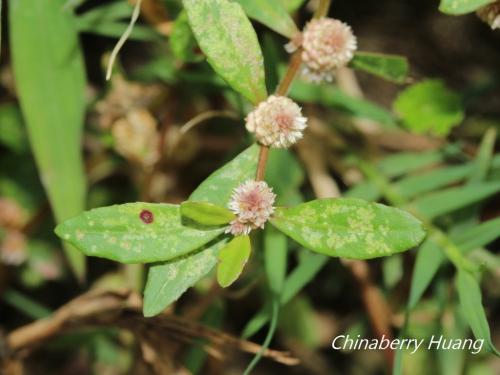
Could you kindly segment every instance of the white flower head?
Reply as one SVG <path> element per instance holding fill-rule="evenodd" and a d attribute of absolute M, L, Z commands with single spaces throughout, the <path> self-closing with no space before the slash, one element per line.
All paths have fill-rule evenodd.
<path fill-rule="evenodd" d="M 236 188 L 234 190 L 229 203 L 229 209 L 237 216 L 230 224 L 226 232 L 235 235 L 249 234 L 251 230 L 258 228 L 263 228 L 265 224 L 273 213 L 275 209 L 273 205 L 276 197 L 271 188 L 263 181 L 258 181 L 250 180 L 243 183 Z"/>
<path fill-rule="evenodd" d="M 304 29 L 302 36 L 302 60 L 304 64 L 302 75 L 307 79 L 314 82 L 328 81 L 332 81 L 336 69 L 343 66 L 347 65 L 352 58 L 357 47 L 357 40 L 352 31 L 350 26 L 338 20 L 329 18 L 322 18 L 318 19 L 314 19 L 308 23 Z"/>
<path fill-rule="evenodd" d="M 477 11 L 477 16 L 485 22 L 489 24 L 492 29 L 500 29 L 500 1 L 496 1 L 481 8 Z"/>
<path fill-rule="evenodd" d="M 271 95 L 266 101 L 260 103 L 246 118 L 246 126 L 247 130 L 255 134 L 258 141 L 263 145 L 281 148 L 286 148 L 297 142 L 303 135 L 303 131 L 307 126 L 307 119 L 302 114 L 301 108 L 293 101 L 287 97 Z"/>

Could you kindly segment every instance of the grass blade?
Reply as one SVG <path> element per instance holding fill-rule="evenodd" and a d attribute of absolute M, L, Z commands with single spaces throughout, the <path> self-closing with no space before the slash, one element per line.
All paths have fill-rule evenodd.
<path fill-rule="evenodd" d="M 64 0 L 58 0 L 45 2 L 25 0 L 12 0 L 9 5 L 10 35 L 14 72 L 20 103 L 27 126 L 30 140 L 41 178 L 44 183 L 53 211 L 58 222 L 80 213 L 84 209 L 85 189 L 85 182 L 81 148 L 82 133 L 85 105 L 85 71 L 72 12 L 63 10 Z M 80 279 L 85 276 L 85 258 L 82 254 L 71 248 L 66 248 L 66 254 L 73 270 Z"/>

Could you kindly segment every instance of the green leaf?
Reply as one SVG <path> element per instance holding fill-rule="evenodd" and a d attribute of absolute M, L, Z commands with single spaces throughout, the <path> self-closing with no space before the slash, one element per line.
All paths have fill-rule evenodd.
<path fill-rule="evenodd" d="M 278 149 L 272 148 L 270 151 L 269 157 L 266 168 L 266 181 L 273 191 L 277 196 L 277 205 L 288 205 L 302 203 L 301 201 L 297 201 L 300 187 L 304 181 L 304 172 L 299 162 L 290 150 L 286 149 Z"/>
<path fill-rule="evenodd" d="M 128 2 L 124 2 L 119 0 L 110 3 L 97 6 L 77 16 L 77 22 L 81 25 L 85 24 L 91 26 L 96 26 L 102 23 L 109 22 L 118 21 L 124 19 L 128 19 L 132 16 L 133 10 L 133 6 Z"/>
<path fill-rule="evenodd" d="M 410 206 L 423 215 L 430 219 L 449 213 L 466 206 L 480 201 L 500 191 L 500 182 L 489 182 L 480 184 L 468 185 L 461 187 L 455 187 L 432 193 L 431 193 L 416 200 L 409 205 Z"/>
<path fill-rule="evenodd" d="M 272 220 L 272 224 L 302 245 L 311 250 L 331 256 L 343 257 L 353 259 L 367 259 L 389 255 L 404 251 L 417 245 L 423 240 L 425 233 L 421 223 L 407 212 L 379 204 L 351 198 L 342 198 L 338 199 L 322 199 L 309 202 L 290 208 L 277 208 Z"/>
<path fill-rule="evenodd" d="M 409 65 L 407 59 L 401 56 L 366 52 L 356 52 L 350 63 L 350 67 L 359 70 L 399 83 L 404 83 L 408 75 Z"/>
<path fill-rule="evenodd" d="M 5 104 L 0 107 L 0 143 L 7 147 L 12 151 L 18 153 L 23 153 L 29 149 L 27 136 L 25 132 L 22 117 L 19 108 L 13 104 Z"/>
<path fill-rule="evenodd" d="M 170 260 L 194 251 L 215 238 L 223 232 L 225 228 L 217 228 L 213 229 L 188 227 L 182 224 L 180 209 L 178 205 L 143 203 L 139 202 L 94 209 L 84 213 L 59 225 L 56 229 L 56 233 L 88 256 L 102 257 L 124 263 L 146 263 Z"/>
<path fill-rule="evenodd" d="M 444 13 L 452 15 L 460 15 L 476 11 L 478 9 L 495 1 L 496 0 L 441 0 L 439 10 Z"/>
<path fill-rule="evenodd" d="M 474 276 L 465 270 L 459 270 L 457 275 L 456 284 L 462 309 L 470 327 L 472 330 L 476 339 L 481 340 L 487 344 L 489 350 L 498 356 L 500 356 L 500 352 L 495 347 L 492 341 L 489 327 L 482 303 L 481 290 L 478 282 Z"/>
<path fill-rule="evenodd" d="M 381 173 L 387 177 L 396 177 L 416 171 L 439 163 L 445 160 L 446 154 L 441 151 L 436 151 L 423 152 L 403 152 L 388 156 L 379 162 L 377 166 L 380 169 Z"/>
<path fill-rule="evenodd" d="M 127 25 L 121 22 L 109 22 L 107 23 L 99 24 L 94 26 L 86 25 L 78 25 L 78 31 L 84 33 L 84 32 L 108 37 L 115 38 L 119 38 L 123 35 L 125 28 L 126 30 Z M 134 25 L 134 28 L 128 38 L 132 40 L 145 41 L 159 41 L 159 35 L 155 31 L 148 27 L 140 25 Z"/>
<path fill-rule="evenodd" d="M 305 1 L 306 0 L 280 0 L 280 1 L 289 13 L 295 11 L 302 6 Z"/>
<path fill-rule="evenodd" d="M 181 204 L 181 215 L 200 224 L 210 226 L 227 224 L 228 223 L 235 218 L 235 215 L 227 209 L 207 202 L 196 202 L 188 201 Z"/>
<path fill-rule="evenodd" d="M 314 278 L 327 262 L 329 258 L 320 254 L 317 254 L 307 251 L 300 260 L 299 264 L 290 274 L 286 279 L 283 286 L 283 290 L 281 296 L 281 306 L 289 302 Z M 269 302 L 247 323 L 241 337 L 246 339 L 259 331 L 269 320 L 271 316 L 271 310 Z"/>
<path fill-rule="evenodd" d="M 410 87 L 405 90 L 399 95 L 394 103 L 394 109 L 400 116 L 403 121 L 403 125 L 415 133 L 425 133 L 429 132 L 436 135 L 443 136 L 447 135 L 453 127 L 461 123 L 464 117 L 464 112 L 460 98 L 457 94 L 447 88 L 441 80 L 425 80 Z"/>
<path fill-rule="evenodd" d="M 224 247 L 220 251 L 218 256 L 219 262 L 217 269 L 217 280 L 220 286 L 224 288 L 230 286 L 239 277 L 249 258 L 251 253 L 251 245 L 249 235 L 239 236 L 235 237 Z"/>
<path fill-rule="evenodd" d="M 491 167 L 492 161 L 494 155 L 495 149 L 495 145 L 497 138 L 497 129 L 491 126 L 485 133 L 483 137 L 478 151 L 473 162 L 470 175 L 467 182 L 469 184 L 479 183 L 485 180 Z"/>
<path fill-rule="evenodd" d="M 151 267 L 148 276 L 148 281 L 145 292 L 144 316 L 152 316 L 162 311 L 165 307 L 176 299 L 189 287 L 193 285 L 213 268 L 217 262 L 217 255 L 221 247 L 225 245 L 225 240 L 209 247 L 204 250 L 186 255 L 186 257 L 178 258 L 166 263 L 156 264 Z M 190 200 L 208 202 L 221 206 L 226 206 L 230 198 L 233 189 L 246 180 L 254 177 L 258 154 L 258 146 L 253 145 L 241 153 L 235 158 L 208 177 L 190 196 Z M 170 277 L 174 272 L 175 276 Z"/>
<path fill-rule="evenodd" d="M 201 49 L 207 57 L 209 63 L 220 76 L 226 80 L 228 84 L 254 104 L 261 102 L 267 97 L 263 59 L 262 54 L 255 31 L 240 5 L 227 0 L 183 0 L 190 24 Z"/>
<path fill-rule="evenodd" d="M 31 144 L 41 178 L 57 221 L 60 222 L 81 212 L 84 208 L 86 186 L 81 148 L 85 106 L 85 71 L 73 14 L 69 11 L 63 10 L 64 0 L 56 0 L 45 2 L 25 0 L 13 0 L 9 2 L 10 40 L 15 81 L 23 115 L 26 123 Z M 73 271 L 81 280 L 85 273 L 85 257 L 75 250 L 67 247 L 65 251 Z"/>
<path fill-rule="evenodd" d="M 347 95 L 337 88 L 329 85 L 316 85 L 295 79 L 292 85 L 290 93 L 290 97 L 297 101 L 315 103 L 330 107 L 337 108 L 351 114 L 356 117 L 374 120 L 375 121 L 390 128 L 395 128 L 396 122 L 393 115 L 385 109 L 369 101 L 357 98 Z"/>
<path fill-rule="evenodd" d="M 403 277 L 404 268 L 403 263 L 403 257 L 398 254 L 383 259 L 382 267 L 383 275 L 383 279 L 385 287 L 391 289 L 395 287 Z"/>
<path fill-rule="evenodd" d="M 254 19 L 280 34 L 288 38 L 291 38 L 299 32 L 297 26 L 280 0 L 236 0 L 242 6 L 246 13 L 250 18 Z"/>
<path fill-rule="evenodd" d="M 208 274 L 217 263 L 217 256 L 221 248 L 226 245 L 226 240 L 222 240 L 212 245 L 208 245 L 195 253 L 191 253 L 184 257 L 174 259 L 168 262 L 155 264 L 150 267 L 144 293 L 144 301 L 143 312 L 144 316 L 149 317 L 156 315 L 163 311 L 166 307 L 179 298 L 188 288 L 192 286 L 203 277 Z"/>
<path fill-rule="evenodd" d="M 410 296 L 408 302 L 408 309 L 413 309 L 416 305 L 431 282 L 446 257 L 436 242 L 429 238 L 422 244 L 417 253 L 416 260 L 411 283 Z M 464 254 L 472 250 L 486 245 L 500 236 L 500 218 L 496 218 L 485 222 L 466 230 L 461 231 L 451 235 L 451 239 L 459 248 Z"/>
<path fill-rule="evenodd" d="M 169 40 L 171 49 L 174 56 L 182 62 L 196 62 L 204 58 L 195 52 L 198 46 L 198 45 L 191 29 L 189 25 L 187 15 L 185 11 L 182 11 L 178 16 L 175 21 L 172 28 Z"/>
<path fill-rule="evenodd" d="M 196 201 L 200 202 L 204 201 L 221 206 L 226 207 L 232 194 L 233 190 L 243 182 L 250 179 L 254 179 L 258 160 L 259 147 L 254 144 L 241 153 L 235 158 L 213 173 L 204 181 L 198 187 L 189 198 L 190 201 Z"/>
<path fill-rule="evenodd" d="M 281 293 L 286 274 L 287 262 L 287 239 L 285 235 L 271 226 L 266 226 L 264 233 L 264 263 L 267 277 L 269 284 L 270 290 L 277 295 Z"/>
<path fill-rule="evenodd" d="M 467 164 L 465 165 L 453 166 L 436 169 L 432 171 L 407 177 L 395 183 L 394 186 L 397 190 L 405 199 L 409 199 L 419 195 L 433 191 L 464 179 L 472 169 L 472 165 Z"/>

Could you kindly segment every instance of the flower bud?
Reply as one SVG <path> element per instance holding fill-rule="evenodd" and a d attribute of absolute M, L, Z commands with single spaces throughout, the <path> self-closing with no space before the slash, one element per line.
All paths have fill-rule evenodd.
<path fill-rule="evenodd" d="M 263 181 L 259 181 L 249 180 L 240 185 L 234 190 L 229 203 L 229 209 L 236 215 L 236 219 L 231 222 L 229 228 L 225 231 L 234 235 L 249 234 L 251 230 L 258 228 L 263 228 L 265 224 L 273 213 L 275 209 L 273 205 L 276 197 L 271 188 Z"/>
<path fill-rule="evenodd" d="M 492 29 L 500 29 L 500 1 L 496 1 L 479 9 L 477 12 L 478 17 L 485 22 L 489 24 Z"/>
<path fill-rule="evenodd" d="M 303 131 L 307 126 L 307 119 L 302 116 L 301 108 L 297 104 L 287 97 L 271 95 L 266 101 L 261 103 L 247 116 L 246 123 L 247 130 L 254 133 L 258 141 L 263 145 L 272 147 L 285 148 L 290 146 L 303 137 Z"/>
<path fill-rule="evenodd" d="M 343 66 L 347 65 L 352 58 L 357 47 L 357 41 L 350 26 L 338 20 L 329 18 L 322 18 L 318 19 L 314 19 L 308 23 L 304 29 L 302 37 L 302 60 L 305 65 L 302 73 L 305 78 L 313 82 L 332 81 L 336 69 Z"/>

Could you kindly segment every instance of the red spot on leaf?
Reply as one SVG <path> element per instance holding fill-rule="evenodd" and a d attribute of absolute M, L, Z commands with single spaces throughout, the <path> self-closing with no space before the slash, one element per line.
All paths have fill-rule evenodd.
<path fill-rule="evenodd" d="M 147 210 L 142 210 L 139 216 L 140 216 L 140 218 L 144 223 L 149 224 L 153 222 L 154 218 L 153 214 L 151 211 Z"/>

